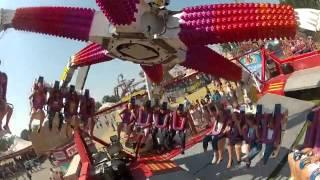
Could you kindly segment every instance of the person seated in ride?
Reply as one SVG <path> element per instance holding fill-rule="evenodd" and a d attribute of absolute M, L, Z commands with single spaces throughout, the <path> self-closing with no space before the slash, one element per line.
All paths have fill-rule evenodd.
<path fill-rule="evenodd" d="M 90 135 L 93 135 L 93 131 L 95 124 L 94 120 L 95 110 L 95 101 L 91 96 L 90 98 L 90 93 L 89 89 L 86 89 L 83 96 L 80 99 L 80 109 L 79 113 L 81 122 L 83 125 L 84 129 L 87 129 Z"/>
<path fill-rule="evenodd" d="M 145 145 L 145 143 L 150 132 L 151 126 L 153 122 L 153 111 L 151 103 L 151 100 L 147 100 L 144 105 L 139 110 L 138 116 L 136 120 L 135 126 L 135 130 L 139 133 L 143 132 L 143 135 L 140 141 L 140 145 L 142 149 Z"/>
<path fill-rule="evenodd" d="M 184 110 L 184 105 L 180 103 L 177 109 L 177 110 L 172 113 L 172 125 L 170 141 L 171 147 L 173 144 L 173 138 L 177 133 L 180 139 L 181 149 L 181 154 L 184 154 L 186 139 L 186 127 L 188 122 L 188 116 L 186 112 Z"/>
<path fill-rule="evenodd" d="M 154 104 L 152 108 L 153 110 L 153 112 L 159 112 L 161 108 L 160 101 L 159 99 L 155 99 L 154 102 Z"/>
<path fill-rule="evenodd" d="M 309 179 L 314 180 L 319 178 L 320 172 L 320 131 L 318 130 L 320 119 L 320 111 L 319 107 L 308 114 L 307 119 L 307 129 L 303 145 L 302 147 L 294 147 L 293 152 L 288 155 L 288 161 L 291 172 L 291 179 Z"/>
<path fill-rule="evenodd" d="M 206 152 L 208 147 L 209 142 L 211 142 L 212 147 L 213 151 L 213 158 L 211 162 L 213 164 L 217 163 L 218 164 L 222 161 L 223 157 L 221 156 L 223 155 L 222 152 L 224 150 L 218 149 L 218 144 L 219 140 L 223 140 L 225 137 L 226 124 L 227 126 L 226 119 L 226 113 L 222 106 L 218 106 L 217 109 L 216 109 L 212 107 L 211 110 L 212 113 L 215 114 L 215 121 L 213 122 L 213 126 L 211 131 L 204 137 L 203 142 L 203 146 L 204 152 Z"/>
<path fill-rule="evenodd" d="M 67 122 L 66 132 L 66 136 L 70 135 L 69 134 L 70 127 L 72 126 L 75 128 L 77 128 L 79 124 L 78 119 L 78 113 L 79 103 L 80 99 L 79 96 L 75 90 L 75 86 L 71 85 L 70 84 L 69 90 L 65 95 L 64 113 L 66 124 Z"/>
<path fill-rule="evenodd" d="M 167 102 L 163 102 L 161 106 L 161 108 L 159 112 L 154 112 L 154 126 L 152 134 L 153 145 L 154 149 L 159 150 L 157 151 L 162 152 L 166 149 L 169 150 L 168 137 L 169 129 L 170 117 L 170 111 L 169 111 L 167 106 L 168 106 Z M 157 138 L 159 138 L 159 143 L 157 139 Z"/>
<path fill-rule="evenodd" d="M 245 142 L 249 148 L 249 151 L 247 155 L 245 156 L 244 161 L 246 162 L 246 166 L 249 167 L 250 167 L 251 163 L 251 161 L 261 151 L 262 147 L 262 145 L 260 137 L 261 137 L 260 133 L 260 129 L 258 125 L 255 120 L 255 117 L 251 114 L 247 114 L 246 117 L 246 125 L 245 123 L 242 129 L 242 136 Z"/>
<path fill-rule="evenodd" d="M 13 111 L 13 107 L 8 104 L 7 101 L 6 97 L 7 91 L 7 83 L 8 81 L 7 74 L 3 72 L 0 72 L 0 130 L 2 130 L 2 121 L 5 115 L 6 117 L 6 123 L 3 127 L 3 129 L 7 131 L 8 133 L 12 133 L 11 132 L 9 128 L 9 124 Z"/>
<path fill-rule="evenodd" d="M 53 120 L 56 114 L 57 113 L 58 113 L 59 123 L 58 130 L 60 131 L 62 127 L 63 121 L 63 115 L 61 111 L 63 107 L 63 95 L 59 86 L 59 81 L 55 81 L 54 86 L 50 93 L 49 92 L 48 107 L 48 113 L 49 129 L 51 132 L 53 124 Z"/>
<path fill-rule="evenodd" d="M 120 117 L 122 121 L 118 124 L 117 131 L 119 141 L 121 138 L 121 132 L 124 128 L 126 131 L 127 137 L 126 142 L 127 144 L 130 137 L 130 136 L 132 132 L 134 126 L 135 120 L 132 115 L 132 113 L 134 113 L 138 111 L 138 107 L 135 102 L 135 98 L 131 98 L 129 102 L 125 107 L 119 114 Z"/>
<path fill-rule="evenodd" d="M 235 149 L 236 158 L 237 160 L 237 164 L 240 164 L 241 160 L 241 149 L 242 141 L 243 139 L 241 134 L 242 132 L 242 128 L 240 118 L 240 113 L 238 112 L 233 112 L 231 115 L 231 120 L 228 121 L 226 129 L 227 129 L 227 134 L 226 132 L 227 139 L 227 143 L 228 159 L 228 163 L 227 168 L 229 168 L 232 166 L 233 162 L 232 158 L 233 154 L 233 149 Z"/>
<path fill-rule="evenodd" d="M 266 123 L 262 129 L 263 134 L 262 135 L 262 140 L 263 142 L 266 146 L 264 153 L 263 160 L 263 164 L 266 164 L 268 160 L 277 146 L 280 145 L 281 131 L 281 119 L 276 118 L 273 114 L 265 114 L 264 116 L 264 120 Z"/>
<path fill-rule="evenodd" d="M 45 119 L 45 116 L 44 107 L 46 103 L 47 97 L 47 90 L 45 86 L 43 81 L 43 77 L 39 77 L 37 82 L 35 82 L 33 86 L 32 93 L 29 97 L 31 104 L 31 111 L 30 116 L 31 114 L 29 125 L 29 131 L 31 131 L 31 127 L 32 121 L 36 118 L 38 118 L 40 120 L 40 124 L 38 129 L 38 133 L 40 133 L 42 126 L 43 123 Z"/>

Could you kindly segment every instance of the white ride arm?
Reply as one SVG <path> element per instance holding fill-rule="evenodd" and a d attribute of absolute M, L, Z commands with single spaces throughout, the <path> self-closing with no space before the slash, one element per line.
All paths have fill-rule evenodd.
<path fill-rule="evenodd" d="M 15 12 L 14 10 L 2 9 L 0 9 L 0 31 L 6 30 L 7 28 L 11 27 L 12 20 L 14 16 Z"/>
<path fill-rule="evenodd" d="M 300 9 L 295 9 L 296 14 L 299 25 L 300 28 L 312 31 L 316 31 L 315 32 L 320 30 L 320 10 L 304 8 Z"/>

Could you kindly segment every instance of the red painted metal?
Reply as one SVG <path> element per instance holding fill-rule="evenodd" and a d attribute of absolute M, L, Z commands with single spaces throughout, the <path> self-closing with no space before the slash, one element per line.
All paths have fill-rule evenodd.
<path fill-rule="evenodd" d="M 141 67 L 147 75 L 150 80 L 156 83 L 160 83 L 162 81 L 164 73 L 163 70 L 162 64 L 157 64 L 152 66 L 144 65 L 140 65 Z"/>
<path fill-rule="evenodd" d="M 284 5 L 244 3 L 238 3 L 236 4 L 224 4 L 206 5 L 184 8 L 182 18 L 184 21 L 181 25 L 181 31 L 179 35 L 180 38 L 187 46 L 204 45 L 216 43 L 237 42 L 252 40 L 271 38 L 290 37 L 294 37 L 296 32 L 296 23 L 294 9 L 288 5 Z"/>
<path fill-rule="evenodd" d="M 196 46 L 191 48 L 187 51 L 187 53 L 186 60 L 181 64 L 182 66 L 200 71 L 201 72 L 224 78 L 229 80 L 238 81 L 236 80 L 241 80 L 242 72 L 242 68 L 237 65 L 233 63 L 229 60 L 225 58 L 211 49 L 205 46 Z"/>
<path fill-rule="evenodd" d="M 113 58 L 107 55 L 107 50 L 105 50 L 101 45 L 94 43 L 92 43 L 90 44 L 76 54 L 75 55 L 73 61 L 71 65 L 73 67 L 78 67 L 87 66 L 95 64 L 112 60 Z"/>
<path fill-rule="evenodd" d="M 87 148 L 85 144 L 85 142 L 81 136 L 81 129 L 80 131 L 79 129 L 74 131 L 74 139 L 80 158 L 82 163 L 88 162 L 90 166 L 92 165 L 91 162 L 92 162 L 89 155 L 90 153 Z"/>
<path fill-rule="evenodd" d="M 279 71 L 280 73 L 281 74 L 268 80 L 265 79 L 265 67 L 266 63 L 264 62 L 262 68 L 263 66 L 263 77 L 264 81 L 262 81 L 262 88 L 261 86 L 262 91 L 261 95 L 265 94 L 266 93 L 271 93 L 281 95 L 285 95 L 284 88 L 288 78 L 290 77 L 292 73 L 288 74 L 284 74 L 281 68 L 281 65 L 288 63 L 292 65 L 295 71 L 316 67 L 320 66 L 320 51 L 315 51 L 308 53 L 303 54 L 294 56 L 284 59 L 280 59 L 277 57 L 271 52 L 267 52 L 265 51 L 263 58 L 269 57 L 270 58 L 276 63 L 276 67 Z"/>
<path fill-rule="evenodd" d="M 265 48 L 261 48 L 261 54 L 262 58 L 261 56 L 262 60 L 261 58 L 262 62 L 262 76 L 261 81 L 265 81 L 265 72 L 266 58 L 266 53 L 264 49 Z"/>
<path fill-rule="evenodd" d="M 15 29 L 34 32 L 43 33 L 48 35 L 52 35 L 60 37 L 69 38 L 82 41 L 89 41 L 89 34 L 91 27 L 91 25 L 95 11 L 94 9 L 82 8 L 60 7 L 31 7 L 29 8 L 20 8 L 16 10 L 15 15 L 12 21 L 12 25 Z"/>
<path fill-rule="evenodd" d="M 135 17 L 134 14 L 138 11 L 137 6 L 139 2 L 139 0 L 96 0 L 97 4 L 111 23 L 115 25 L 128 25 L 135 21 Z"/>

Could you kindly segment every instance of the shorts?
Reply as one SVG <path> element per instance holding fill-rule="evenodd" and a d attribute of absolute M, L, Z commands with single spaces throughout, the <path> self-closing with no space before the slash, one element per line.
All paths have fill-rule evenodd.
<path fill-rule="evenodd" d="M 7 104 L 5 100 L 1 99 L 0 100 L 0 111 L 5 111 L 7 107 Z"/>
<path fill-rule="evenodd" d="M 64 112 L 64 115 L 65 119 L 69 119 L 73 117 L 73 116 L 77 116 L 77 113 L 68 113 Z"/>
<path fill-rule="evenodd" d="M 226 144 L 228 145 L 232 145 L 233 147 L 233 145 L 242 143 L 242 139 L 240 138 L 228 138 L 230 137 L 226 138 Z"/>

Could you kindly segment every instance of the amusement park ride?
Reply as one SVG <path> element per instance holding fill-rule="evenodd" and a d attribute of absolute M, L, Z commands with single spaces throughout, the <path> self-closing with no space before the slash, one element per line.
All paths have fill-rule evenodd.
<path fill-rule="evenodd" d="M 91 43 L 72 57 L 66 75 L 64 85 L 67 85 L 75 69 L 79 67 L 86 67 L 90 65 L 111 60 L 115 58 L 140 64 L 145 73 L 153 82 L 158 83 L 163 79 L 163 69 L 167 69 L 177 64 L 208 74 L 234 81 L 242 80 L 247 81 L 250 77 L 250 73 L 217 53 L 205 45 L 212 44 L 274 38 L 294 38 L 298 24 L 303 28 L 314 30 L 318 30 L 317 19 L 306 17 L 311 10 L 301 10 L 295 11 L 290 5 L 245 3 L 233 4 L 218 4 L 187 7 L 180 11 L 172 11 L 166 8 L 170 1 L 152 0 L 95 0 L 102 11 L 87 8 L 65 7 L 35 7 L 21 8 L 14 10 L 0 9 L 0 30 L 5 30 L 12 27 L 17 30 L 34 32 L 82 41 Z M 95 167 L 84 141 L 79 130 L 75 130 L 74 138 L 82 165 L 79 180 L 90 179 L 95 177 L 91 170 Z M 308 19 L 308 23 L 297 23 L 296 11 L 303 20 Z"/>
<path fill-rule="evenodd" d="M 143 83 L 144 83 L 144 80 L 139 81 L 135 82 L 135 79 L 129 79 L 131 80 L 124 79 L 123 73 L 118 76 L 118 84 L 114 89 L 114 94 L 116 97 L 120 97 L 120 98 L 124 97 L 129 94 L 133 93 L 134 89 L 135 91 L 137 87 Z"/>

